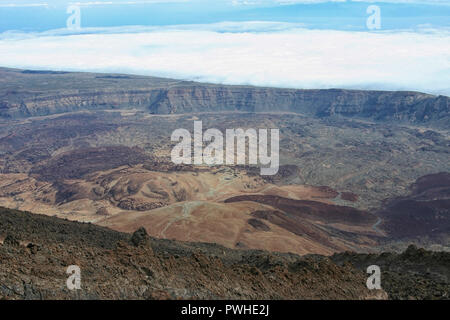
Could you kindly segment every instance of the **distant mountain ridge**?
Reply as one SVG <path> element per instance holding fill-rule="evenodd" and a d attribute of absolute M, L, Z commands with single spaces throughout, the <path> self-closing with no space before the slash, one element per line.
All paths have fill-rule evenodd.
<path fill-rule="evenodd" d="M 153 114 L 182 114 L 186 113 L 239 111 L 244 112 L 290 112 L 323 118 L 335 116 L 352 117 L 376 121 L 391 121 L 408 124 L 417 124 L 448 128 L 450 121 L 449 97 L 406 91 L 374 91 L 331 89 L 308 90 L 207 84 L 169 79 L 142 76 L 24 70 L 0 68 L 0 117 L 13 119 L 36 116 L 41 116 L 88 110 L 136 109 Z"/>

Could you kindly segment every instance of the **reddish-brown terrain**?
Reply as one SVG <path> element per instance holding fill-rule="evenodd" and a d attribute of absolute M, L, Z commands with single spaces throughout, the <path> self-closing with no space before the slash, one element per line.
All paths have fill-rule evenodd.
<path fill-rule="evenodd" d="M 303 256 L 251 250 L 233 250 L 214 244 L 182 242 L 150 238 L 142 228 L 131 234 L 118 232 L 86 223 L 79 223 L 41 215 L 0 208 L 0 299 L 236 299 L 442 299 L 448 299 L 450 291 L 449 277 L 450 253 L 432 252 L 410 246 L 404 253 L 362 254 L 347 252 L 329 257 L 314 255 Z M 366 268 L 373 263 L 382 267 L 382 290 L 368 290 L 366 286 Z M 81 290 L 71 291 L 66 286 L 67 277 L 66 270 L 69 265 L 79 265 L 81 273 Z M 255 227 L 264 229 L 263 225 L 256 223 Z"/>
<path fill-rule="evenodd" d="M 330 254 L 347 250 L 360 251 L 375 251 L 394 242 L 408 244 L 412 239 L 447 249 L 449 229 L 447 172 L 450 172 L 449 150 L 448 99 L 420 93 L 342 90 L 302 90 L 214 85 L 148 77 L 0 69 L 0 205 L 75 221 L 88 222 L 130 233 L 143 226 L 152 237 L 185 241 L 214 242 L 230 248 L 262 249 L 281 252 Z M 221 131 L 231 128 L 280 128 L 280 169 L 276 176 L 261 176 L 259 166 L 214 166 L 174 165 L 169 155 L 175 143 L 170 140 L 172 131 L 181 128 L 192 130 L 194 120 L 202 120 L 204 128 L 216 128 Z"/>
<path fill-rule="evenodd" d="M 382 226 L 387 232 L 390 237 L 398 238 L 417 237 L 423 236 L 434 237 L 446 236 L 450 235 L 450 173 L 440 173 L 421 177 L 412 186 L 410 195 L 390 201 L 379 213 L 384 220 Z"/>
<path fill-rule="evenodd" d="M 450 251 L 450 120 L 449 98 L 414 92 L 339 90 L 304 90 L 216 85 L 140 76 L 0 69 L 0 207 L 0 255 L 0 299 L 387 299 L 449 299 L 449 253 L 417 249 L 412 243 L 437 251 Z M 175 142 L 171 141 L 172 131 L 182 128 L 192 131 L 194 121 L 202 121 L 204 129 L 280 129 L 280 168 L 275 176 L 260 176 L 260 166 L 240 165 L 174 165 L 170 158 Z M 83 290 L 73 293 L 66 288 L 66 267 L 73 264 L 79 265 L 83 273 Z M 374 264 L 382 266 L 383 290 L 369 291 L 366 286 L 367 267 Z M 387 250 L 404 253 L 380 253 Z"/>

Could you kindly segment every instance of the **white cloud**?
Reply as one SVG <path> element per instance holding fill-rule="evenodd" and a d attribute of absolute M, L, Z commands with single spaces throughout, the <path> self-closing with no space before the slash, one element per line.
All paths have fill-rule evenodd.
<path fill-rule="evenodd" d="M 146 4 L 154 4 L 175 3 L 188 3 L 192 1 L 188 0 L 137 0 L 133 1 L 133 0 L 129 1 L 125 0 L 117 0 L 113 1 L 69 1 L 69 4 L 77 5 L 82 6 L 108 5 L 125 5 Z"/>
<path fill-rule="evenodd" d="M 248 23 L 226 23 L 209 25 L 139 28 L 86 30 L 89 34 L 63 35 L 66 31 L 25 36 L 8 34 L 0 38 L 1 66 L 13 67 L 84 71 L 119 72 L 161 76 L 230 84 L 245 84 L 302 88 L 328 88 L 333 87 L 375 89 L 398 89 L 413 90 L 450 95 L 450 32 L 446 30 L 432 30 L 370 33 L 327 30 L 307 30 L 291 24 L 262 22 Z"/>
<path fill-rule="evenodd" d="M 124 5 L 162 3 L 169 3 L 186 2 L 197 3 L 201 2 L 208 3 L 209 0 L 93 0 L 48 0 L 44 3 L 36 3 L 31 0 L 18 0 L 14 1 L 0 1 L 0 7 L 24 7 L 45 6 L 59 4 L 74 4 L 86 6 L 101 5 L 120 4 Z M 391 3 L 408 4 L 412 3 L 431 4 L 437 4 L 441 5 L 446 4 L 450 4 L 450 0 L 214 0 L 215 2 L 228 3 L 235 5 L 251 5 L 255 6 L 262 5 L 278 5 L 301 4 L 308 4 L 332 2 L 345 2 L 349 3 L 353 2 L 384 3 Z"/>
<path fill-rule="evenodd" d="M 450 0 L 229 0 L 235 5 L 260 5 L 279 4 L 283 5 L 298 4 L 304 4 L 329 3 L 335 2 L 346 3 L 356 2 L 377 3 L 385 3 L 408 4 L 412 4 L 416 3 L 425 4 L 450 4 Z"/>
<path fill-rule="evenodd" d="M 124 5 L 147 4 L 153 4 L 176 3 L 185 3 L 192 2 L 192 0 L 97 0 L 99 1 L 83 0 L 78 1 L 76 0 L 49 0 L 43 3 L 37 3 L 28 1 L 24 1 L 6 2 L 1 2 L 3 0 L 0 0 L 0 8 L 3 7 L 37 7 L 55 5 L 74 5 L 85 6 L 108 5 Z"/>
<path fill-rule="evenodd" d="M 10 8 L 17 7 L 47 7 L 48 5 L 48 3 L 0 3 L 0 8 L 3 7 L 12 7 Z"/>

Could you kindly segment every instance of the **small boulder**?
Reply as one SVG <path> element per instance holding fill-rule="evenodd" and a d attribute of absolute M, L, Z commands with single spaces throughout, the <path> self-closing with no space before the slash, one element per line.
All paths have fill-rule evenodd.
<path fill-rule="evenodd" d="M 149 244 L 150 240 L 150 237 L 149 237 L 145 228 L 142 227 L 133 233 L 133 234 L 131 238 L 131 242 L 134 246 L 138 247 L 139 246 L 143 246 Z"/>
<path fill-rule="evenodd" d="M 36 244 L 32 243 L 30 243 L 27 245 L 27 249 L 31 250 L 30 251 L 30 253 L 35 254 L 39 251 L 40 251 L 40 246 Z"/>
<path fill-rule="evenodd" d="M 96 215 L 103 216 L 108 216 L 110 215 L 108 209 L 104 207 L 99 208 L 96 212 Z"/>
<path fill-rule="evenodd" d="M 8 246 L 20 246 L 20 242 L 19 239 L 14 236 L 10 234 L 8 234 L 4 240 L 3 243 L 3 245 Z"/>

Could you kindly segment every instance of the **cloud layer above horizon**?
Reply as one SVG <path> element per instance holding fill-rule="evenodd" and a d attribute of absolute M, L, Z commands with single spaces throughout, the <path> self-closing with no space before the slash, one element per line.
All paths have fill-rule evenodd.
<path fill-rule="evenodd" d="M 1 66 L 8 67 L 78 71 L 110 72 L 160 76 L 226 84 L 249 84 L 253 85 L 300 88 L 343 88 L 397 90 L 411 90 L 450 95 L 450 32 L 445 30 L 402 31 L 388 32 L 362 32 L 303 29 L 297 25 L 271 23 L 244 22 L 208 25 L 142 28 L 119 28 L 111 30 L 92 30 L 87 34 L 64 35 L 53 33 L 17 35 L 0 35 L 0 46 Z"/>
<path fill-rule="evenodd" d="M 184 2 L 188 3 L 203 2 L 208 2 L 208 0 L 21 0 L 9 1 L 5 0 L 0 3 L 0 7 L 29 6 L 45 6 L 59 4 L 63 3 L 65 5 L 69 4 L 86 5 L 99 5 L 122 4 L 132 4 L 155 3 L 175 3 Z M 234 5 L 268 5 L 272 4 L 276 5 L 280 4 L 284 5 L 295 4 L 311 4 L 331 2 L 349 3 L 354 2 L 381 3 L 412 4 L 418 3 L 427 4 L 450 4 L 450 0 L 216 0 L 217 2 L 224 3 L 230 3 Z"/>

